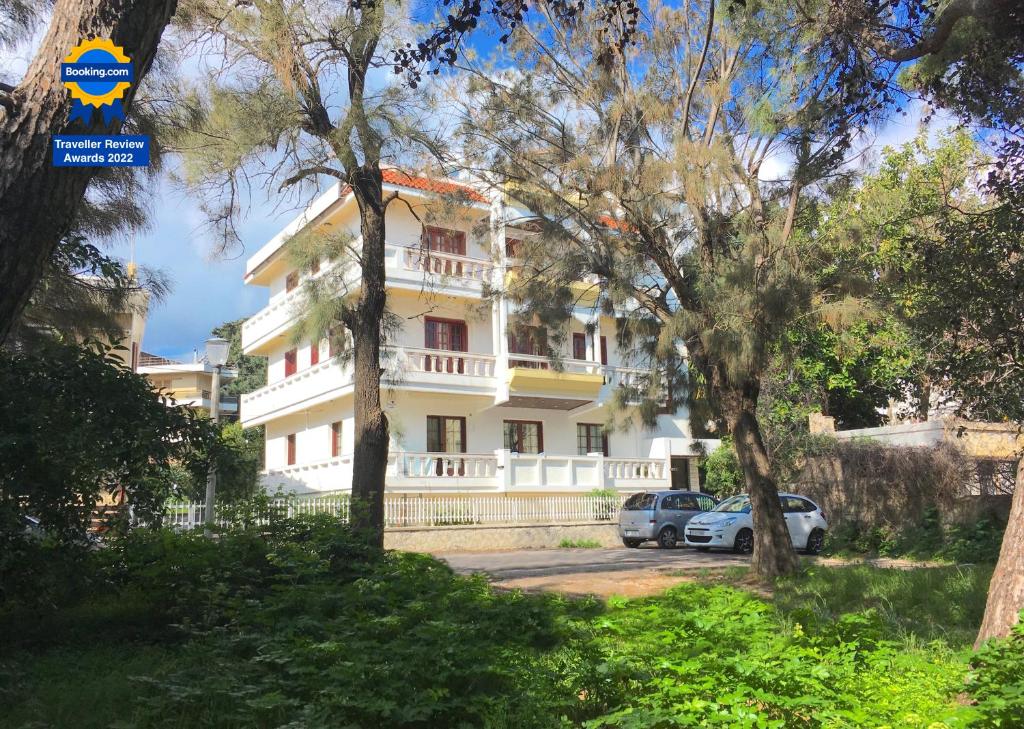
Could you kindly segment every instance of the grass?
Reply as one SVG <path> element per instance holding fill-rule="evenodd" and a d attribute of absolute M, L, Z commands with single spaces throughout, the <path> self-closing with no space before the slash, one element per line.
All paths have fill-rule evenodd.
<path fill-rule="evenodd" d="M 0 727 L 222 727 L 333 726 L 566 728 L 571 727 L 817 727 L 918 726 L 936 728 L 1024 726 L 1024 659 L 1015 647 L 993 658 L 979 708 L 961 706 L 973 635 L 981 616 L 990 568 L 881 569 L 869 566 L 815 567 L 775 585 L 770 595 L 753 592 L 742 568 L 697 575 L 698 581 L 643 600 L 575 600 L 494 590 L 481 578 L 460 577 L 428 556 L 407 554 L 372 555 L 352 546 L 343 533 L 312 519 L 279 536 L 230 535 L 213 544 L 195 536 L 146 535 L 91 560 L 102 560 L 85 590 L 55 610 L 0 607 Z M 985 710 L 986 696 L 998 696 L 999 710 Z"/>
<path fill-rule="evenodd" d="M 559 548 L 595 549 L 603 547 L 600 541 L 589 539 L 563 539 L 559 544 Z"/>

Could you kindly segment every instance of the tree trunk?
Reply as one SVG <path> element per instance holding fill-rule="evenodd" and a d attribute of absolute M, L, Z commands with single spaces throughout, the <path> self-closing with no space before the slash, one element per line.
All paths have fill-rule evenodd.
<path fill-rule="evenodd" d="M 1017 622 L 1021 611 L 1024 607 L 1024 456 L 1018 463 L 1015 481 L 1015 489 L 1008 522 L 996 567 L 990 582 L 985 612 L 975 645 L 976 649 L 989 638 L 1006 636 Z"/>
<path fill-rule="evenodd" d="M 780 503 L 776 484 L 771 474 L 770 464 L 756 415 L 756 407 L 759 388 L 756 383 L 746 383 L 740 392 L 722 398 L 722 402 L 728 405 L 727 416 L 737 455 L 744 477 L 752 508 L 754 547 L 751 567 L 753 574 L 763 581 L 796 572 L 798 563 Z"/>
<path fill-rule="evenodd" d="M 70 95 L 60 82 L 60 61 L 82 40 L 93 37 L 109 38 L 131 58 L 135 69 L 135 81 L 125 94 L 123 105 L 129 110 L 138 84 L 148 73 L 163 31 L 176 10 L 176 0 L 57 0 L 47 33 L 23 80 L 0 106 L 0 290 L 0 344 L 4 341 L 23 309 L 58 241 L 69 229 L 89 183 L 97 169 L 51 166 L 51 136 L 60 133 L 117 133 L 121 122 L 105 128 L 98 113 L 89 125 L 68 125 Z"/>
<path fill-rule="evenodd" d="M 362 284 L 359 302 L 350 325 L 353 337 L 354 355 L 354 418 L 355 424 L 352 481 L 352 524 L 373 546 L 382 547 L 384 531 L 384 493 L 389 444 L 389 425 L 381 408 L 380 389 L 382 369 L 380 363 L 381 337 L 381 322 L 386 308 L 385 267 L 385 205 L 383 199 L 381 170 L 376 164 L 359 167 L 351 184 L 360 212 L 362 241 L 361 260 Z"/>

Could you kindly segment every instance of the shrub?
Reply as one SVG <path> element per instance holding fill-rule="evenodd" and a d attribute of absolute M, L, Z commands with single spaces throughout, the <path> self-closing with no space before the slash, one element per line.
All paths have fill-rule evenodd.
<path fill-rule="evenodd" d="M 563 539 L 559 544 L 559 548 L 581 548 L 592 549 L 601 548 L 601 544 L 599 541 L 590 539 L 580 539 L 576 540 L 572 539 Z"/>
<path fill-rule="evenodd" d="M 984 727 L 1024 727 L 1024 619 L 1013 628 L 1009 637 L 1002 640 L 992 640 L 985 643 L 972 660 L 972 669 L 968 677 L 968 689 L 977 702 L 970 716 L 971 726 Z"/>
<path fill-rule="evenodd" d="M 705 476 L 704 490 L 718 498 L 722 498 L 744 492 L 744 478 L 731 438 L 723 436 L 720 446 L 709 454 L 704 460 Z"/>

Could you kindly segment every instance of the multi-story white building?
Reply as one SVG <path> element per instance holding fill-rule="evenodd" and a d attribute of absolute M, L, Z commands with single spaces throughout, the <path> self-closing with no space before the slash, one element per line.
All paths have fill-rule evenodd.
<path fill-rule="evenodd" d="M 484 294 L 488 284 L 498 287 L 510 273 L 516 242 L 531 233 L 514 225 L 527 216 L 507 206 L 500 195 L 486 195 L 464 184 L 385 170 L 385 192 L 402 196 L 386 210 L 388 305 L 404 324 L 389 343 L 383 399 L 392 435 L 387 481 L 389 491 L 411 492 L 578 493 L 600 488 L 697 487 L 699 446 L 691 436 L 686 410 L 660 416 L 653 431 L 637 425 L 602 433 L 614 389 L 642 373 L 627 366 L 616 345 L 614 319 L 594 316 L 593 296 L 584 291 L 557 369 L 532 348 L 530 337 L 517 336 L 517 313 L 509 300 Z M 304 298 L 302 279 L 286 249 L 289 238 L 306 225 L 358 233 L 358 210 L 350 192 L 336 185 L 248 260 L 245 282 L 269 288 L 269 304 L 242 326 L 244 352 L 268 358 L 268 385 L 241 398 L 241 419 L 244 426 L 266 425 L 266 487 L 300 492 L 350 489 L 353 446 L 352 369 L 331 351 L 329 342 L 296 341 L 295 328 Z M 314 276 L 323 276 L 333 264 L 325 259 Z"/>

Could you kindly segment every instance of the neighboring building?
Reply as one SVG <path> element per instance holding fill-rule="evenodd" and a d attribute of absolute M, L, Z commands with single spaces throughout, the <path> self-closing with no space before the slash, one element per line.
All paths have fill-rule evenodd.
<path fill-rule="evenodd" d="M 192 363 L 184 363 L 142 352 L 136 372 L 145 376 L 154 387 L 161 389 L 179 405 L 187 405 L 209 411 L 211 407 L 212 381 L 215 368 L 195 355 Z M 219 404 L 219 411 L 221 420 L 238 420 L 238 398 L 222 395 Z M 236 376 L 235 370 L 222 367 L 220 384 L 224 385 Z"/>
<path fill-rule="evenodd" d="M 399 193 L 404 202 L 388 206 L 386 262 L 389 307 L 404 324 L 388 345 L 383 400 L 392 431 L 387 490 L 408 492 L 579 493 L 599 488 L 696 487 L 699 453 L 718 442 L 693 440 L 685 409 L 659 416 L 656 428 L 601 433 L 615 388 L 643 373 L 626 365 L 616 345 L 614 319 L 594 317 L 594 295 L 582 284 L 580 302 L 562 358 L 565 370 L 556 371 L 530 341 L 508 300 L 484 297 L 485 286 L 501 284 L 513 271 L 516 241 L 532 234 L 514 223 L 529 216 L 460 182 L 407 175 L 394 169 L 385 170 L 385 194 Z M 268 358 L 268 386 L 242 396 L 241 415 L 243 426 L 266 425 L 266 488 L 305 491 L 349 490 L 351 485 L 353 438 L 353 383 L 351 367 L 343 365 L 328 341 L 295 343 L 296 309 L 303 301 L 302 278 L 285 250 L 288 239 L 307 225 L 358 235 L 358 211 L 351 192 L 337 184 L 247 261 L 245 283 L 269 288 L 269 304 L 242 325 L 243 351 Z M 323 276 L 336 264 L 324 259 L 313 276 Z"/>

